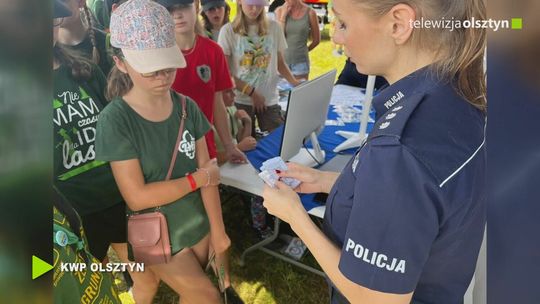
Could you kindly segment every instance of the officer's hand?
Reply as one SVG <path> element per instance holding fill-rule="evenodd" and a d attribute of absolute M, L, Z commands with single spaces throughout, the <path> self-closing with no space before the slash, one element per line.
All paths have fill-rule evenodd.
<path fill-rule="evenodd" d="M 278 176 L 283 177 L 289 177 L 294 178 L 300 181 L 301 183 L 298 187 L 294 189 L 296 192 L 303 193 L 313 193 L 322 192 L 322 175 L 320 171 L 315 169 L 291 162 L 292 163 L 287 163 L 288 171 L 283 171 L 277 172 Z"/>
<path fill-rule="evenodd" d="M 306 211 L 302 204 L 298 195 L 288 186 L 280 181 L 276 181 L 276 188 L 272 188 L 267 185 L 264 186 L 263 195 L 263 204 L 270 214 L 275 216 L 290 224 L 292 220 L 296 220 L 303 216 L 308 216 Z"/>

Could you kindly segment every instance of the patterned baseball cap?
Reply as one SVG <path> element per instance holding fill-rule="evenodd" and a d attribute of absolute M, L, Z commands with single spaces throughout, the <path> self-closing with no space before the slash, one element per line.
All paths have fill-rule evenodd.
<path fill-rule="evenodd" d="M 125 58 L 132 67 L 137 71 L 141 73 L 145 73 L 152 72 L 169 68 L 182 68 L 186 66 L 186 62 L 176 42 L 174 31 L 174 22 L 170 14 L 164 7 L 153 1 L 147 0 L 129 0 L 118 7 L 111 15 L 110 23 L 111 45 L 121 49 Z"/>

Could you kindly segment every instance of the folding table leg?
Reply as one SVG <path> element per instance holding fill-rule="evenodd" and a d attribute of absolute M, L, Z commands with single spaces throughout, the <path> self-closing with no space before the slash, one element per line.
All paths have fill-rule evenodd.
<path fill-rule="evenodd" d="M 241 267 L 245 265 L 245 257 L 248 253 L 260 248 L 266 245 L 271 243 L 276 240 L 279 234 L 279 228 L 280 222 L 281 222 L 279 218 L 275 217 L 274 223 L 274 227 L 273 232 L 271 236 L 248 248 L 242 253 L 239 263 Z"/>
<path fill-rule="evenodd" d="M 327 276 L 321 271 L 310 266 L 304 264 L 288 257 L 279 253 L 264 247 L 266 245 L 271 243 L 276 240 L 279 234 L 279 226 L 281 221 L 278 217 L 274 217 L 275 219 L 274 223 L 274 227 L 272 235 L 266 239 L 248 248 L 242 253 L 239 264 L 243 267 L 245 264 L 245 257 L 248 253 L 258 249 L 277 258 L 278 258 L 303 269 L 323 277 Z"/>

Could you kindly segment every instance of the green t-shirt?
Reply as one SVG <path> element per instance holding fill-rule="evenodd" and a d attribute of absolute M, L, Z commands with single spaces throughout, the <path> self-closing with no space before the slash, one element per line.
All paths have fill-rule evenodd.
<path fill-rule="evenodd" d="M 181 106 L 180 95 L 171 91 L 173 99 L 173 111 L 168 118 L 160 122 L 152 122 L 145 119 L 135 111 L 120 97 L 115 98 L 100 115 L 97 129 L 96 148 L 97 158 L 104 161 L 117 161 L 133 159 L 139 159 L 145 182 L 149 183 L 163 181 L 166 177 L 176 142 L 180 124 Z M 208 233 L 209 229 L 208 219 L 202 201 L 200 191 L 195 191 L 177 200 L 161 206 L 161 210 L 165 215 L 167 219 L 172 249 L 173 254 L 184 248 L 193 246 Z M 197 167 L 195 142 L 206 134 L 210 128 L 210 124 L 194 102 L 186 97 L 186 107 L 187 117 L 184 124 L 184 129 L 171 179 L 184 177 L 188 173 L 196 171 Z"/>
<path fill-rule="evenodd" d="M 81 226 L 80 233 L 82 240 L 77 237 L 74 244 L 70 244 L 61 243 L 55 240 L 56 236 L 59 231 L 65 236 L 73 231 L 64 215 L 53 207 L 54 224 L 53 235 L 54 244 L 53 251 L 54 271 L 53 275 L 54 303 L 61 304 L 86 303 L 113 304 L 121 304 L 112 274 L 108 272 L 97 272 L 91 271 L 89 263 L 100 263 L 100 261 L 93 257 L 89 252 L 87 241 Z M 61 262 L 66 263 L 87 263 L 86 270 L 74 271 L 61 271 Z M 76 234 L 72 234 L 71 239 L 75 238 Z"/>
<path fill-rule="evenodd" d="M 53 72 L 54 86 L 53 104 L 54 154 L 54 182 L 60 190 L 74 206 L 78 213 L 82 216 L 105 209 L 123 201 L 114 179 L 111 169 L 108 163 L 96 160 L 95 146 L 96 127 L 98 115 L 104 108 L 106 104 L 104 93 L 106 81 L 102 72 L 94 64 L 92 77 L 87 81 L 78 81 L 74 80 L 68 67 L 62 66 Z"/>
<path fill-rule="evenodd" d="M 96 46 L 98 50 L 100 58 L 98 66 L 102 71 L 106 77 L 111 70 L 113 65 L 113 61 L 108 52 L 107 45 L 107 34 L 103 31 L 94 27 L 95 38 L 96 40 Z M 83 41 L 78 44 L 74 46 L 67 46 L 70 48 L 82 53 L 88 59 L 92 60 L 93 46 L 91 40 L 90 35 L 87 35 Z"/>

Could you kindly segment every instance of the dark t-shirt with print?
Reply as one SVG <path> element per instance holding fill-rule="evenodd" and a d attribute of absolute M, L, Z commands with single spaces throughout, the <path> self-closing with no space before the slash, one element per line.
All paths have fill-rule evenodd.
<path fill-rule="evenodd" d="M 96 150 L 98 159 L 105 161 L 117 161 L 135 159 L 139 160 L 143 174 L 146 183 L 163 181 L 166 177 L 178 135 L 182 107 L 179 95 L 171 91 L 173 102 L 173 109 L 171 115 L 166 119 L 160 122 L 153 122 L 145 119 L 134 110 L 120 97 L 113 99 L 106 109 L 101 113 L 97 129 Z M 173 254 L 185 247 L 192 247 L 209 232 L 209 225 L 199 189 L 177 200 L 161 206 L 161 210 L 167 218 L 172 250 Z M 196 151 L 196 141 L 205 135 L 211 127 L 204 115 L 190 98 L 186 98 L 186 108 L 187 116 L 176 160 L 171 179 L 184 177 L 187 173 L 191 173 L 197 170 Z"/>
<path fill-rule="evenodd" d="M 102 210 L 122 202 L 122 198 L 117 187 L 110 167 L 108 163 L 96 160 L 94 145 L 98 116 L 105 106 L 104 90 L 106 83 L 103 73 L 94 64 L 91 78 L 87 81 L 76 81 L 71 74 L 71 70 L 63 65 L 53 72 L 54 82 L 53 108 L 54 148 L 54 182 L 60 190 L 72 203 L 81 216 Z"/>

